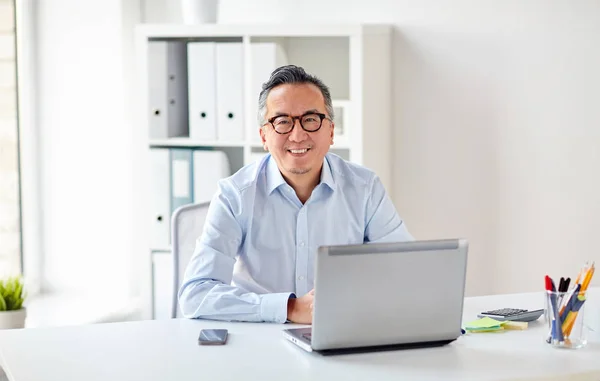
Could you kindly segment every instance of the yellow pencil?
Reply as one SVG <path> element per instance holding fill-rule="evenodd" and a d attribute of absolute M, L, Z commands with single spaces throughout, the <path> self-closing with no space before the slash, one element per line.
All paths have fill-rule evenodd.
<path fill-rule="evenodd" d="M 590 283 L 594 273 L 595 266 L 593 262 L 589 268 L 586 273 L 580 289 L 579 294 L 577 298 L 579 300 L 583 303 L 585 300 L 585 293 Z M 567 316 L 562 326 L 564 335 L 569 336 L 574 325 L 578 312 L 579 311 L 570 311 Z"/>
<path fill-rule="evenodd" d="M 588 270 L 585 277 L 581 287 L 581 292 L 585 292 L 587 289 L 590 283 L 595 270 L 595 266 L 593 262 L 591 266 Z"/>
<path fill-rule="evenodd" d="M 580 270 L 573 284 L 573 289 L 578 284 L 583 274 L 586 273 L 587 269 L 587 261 L 582 268 Z M 560 307 L 559 314 L 562 316 L 568 304 L 568 300 L 565 296 L 565 303 Z"/>

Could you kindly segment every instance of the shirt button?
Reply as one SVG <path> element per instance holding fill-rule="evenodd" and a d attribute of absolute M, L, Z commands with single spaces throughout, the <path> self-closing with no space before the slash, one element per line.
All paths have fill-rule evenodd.
<path fill-rule="evenodd" d="M 299 280 L 301 281 L 304 280 L 304 276 L 299 276 L 298 279 Z"/>
<path fill-rule="evenodd" d="M 303 247 L 305 245 L 304 241 L 300 241 L 299 244 L 299 246 Z"/>

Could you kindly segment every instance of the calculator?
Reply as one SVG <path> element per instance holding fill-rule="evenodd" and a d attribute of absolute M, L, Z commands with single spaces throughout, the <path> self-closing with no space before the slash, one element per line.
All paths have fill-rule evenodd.
<path fill-rule="evenodd" d="M 485 317 L 489 317 L 499 321 L 512 321 L 529 322 L 534 321 L 544 314 L 544 309 L 530 311 L 525 309 L 507 308 L 498 309 L 482 312 L 477 316 L 481 318 Z"/>

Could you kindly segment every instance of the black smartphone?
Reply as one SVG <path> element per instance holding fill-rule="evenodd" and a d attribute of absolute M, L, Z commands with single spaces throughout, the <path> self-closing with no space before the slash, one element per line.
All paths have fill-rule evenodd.
<path fill-rule="evenodd" d="M 228 329 L 202 329 L 199 336 L 198 340 L 198 344 L 203 345 L 223 345 L 227 342 L 228 334 Z"/>

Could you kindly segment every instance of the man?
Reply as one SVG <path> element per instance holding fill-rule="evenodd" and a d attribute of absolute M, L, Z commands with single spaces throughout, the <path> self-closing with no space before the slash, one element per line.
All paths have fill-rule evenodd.
<path fill-rule="evenodd" d="M 240 321 L 293 322 L 308 324 L 312 323 L 313 281 L 313 263 L 318 247 L 324 245 L 403 241 L 413 239 L 398 215 L 378 177 L 371 171 L 328 152 L 334 137 L 333 109 L 329 89 L 318 79 L 297 66 L 285 66 L 275 70 L 264 85 L 259 98 L 259 131 L 264 149 L 270 153 L 264 160 L 246 166 L 233 175 L 219 182 L 218 190 L 211 203 L 203 231 L 187 269 L 179 294 L 179 303 L 185 317 Z"/>

